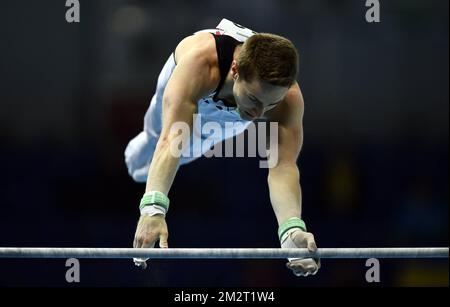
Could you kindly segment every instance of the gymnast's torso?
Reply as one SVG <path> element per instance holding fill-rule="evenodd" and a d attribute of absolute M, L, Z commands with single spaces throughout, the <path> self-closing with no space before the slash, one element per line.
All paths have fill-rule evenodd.
<path fill-rule="evenodd" d="M 204 97 L 197 101 L 198 112 L 199 116 L 195 120 L 193 127 L 189 152 L 180 157 L 180 166 L 192 162 L 210 149 L 201 144 L 206 139 L 214 144 L 243 133 L 252 122 L 242 119 L 235 105 L 229 100 L 217 98 L 228 75 L 236 48 L 241 45 L 256 32 L 227 20 L 223 19 L 215 29 L 208 29 L 197 32 L 193 35 L 205 36 L 205 44 L 211 45 L 211 53 L 217 57 L 217 71 L 216 76 L 218 85 L 216 89 Z M 144 130 L 130 142 L 125 152 L 128 171 L 135 181 L 145 182 L 147 171 L 162 130 L 162 113 L 164 92 L 177 64 L 177 51 L 174 51 L 169 57 L 161 71 L 158 78 L 156 89 L 144 118 Z M 211 122 L 218 123 L 225 133 L 216 136 L 202 133 L 202 125 Z M 241 123 L 241 125 L 234 125 L 232 130 L 225 123 Z"/>

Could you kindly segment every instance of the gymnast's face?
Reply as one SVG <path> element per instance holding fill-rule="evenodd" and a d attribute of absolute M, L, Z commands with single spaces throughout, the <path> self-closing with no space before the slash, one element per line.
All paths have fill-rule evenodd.
<path fill-rule="evenodd" d="M 288 87 L 276 86 L 254 79 L 250 82 L 241 79 L 236 72 L 234 79 L 233 94 L 242 119 L 250 121 L 263 117 L 264 113 L 276 107 L 281 100 L 285 97 L 289 89 Z"/>

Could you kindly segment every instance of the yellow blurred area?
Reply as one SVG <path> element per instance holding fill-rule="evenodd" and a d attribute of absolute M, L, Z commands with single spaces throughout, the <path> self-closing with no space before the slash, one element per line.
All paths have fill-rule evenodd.
<path fill-rule="evenodd" d="M 400 271 L 396 277 L 394 282 L 395 286 L 410 287 L 449 287 L 449 269 L 448 265 L 435 266 L 431 267 L 421 267 L 417 265 L 409 266 Z"/>

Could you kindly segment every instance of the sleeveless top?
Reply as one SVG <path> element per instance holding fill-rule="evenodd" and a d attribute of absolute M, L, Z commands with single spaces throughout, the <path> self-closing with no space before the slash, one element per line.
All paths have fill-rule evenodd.
<path fill-rule="evenodd" d="M 185 164 L 198 158 L 216 144 L 224 140 L 235 136 L 243 132 L 251 122 L 242 119 L 235 107 L 232 107 L 224 101 L 216 98 L 224 84 L 233 60 L 234 51 L 237 45 L 244 43 L 246 39 L 255 34 L 256 32 L 234 23 L 224 18 L 215 29 L 209 29 L 200 31 L 195 33 L 208 32 L 214 35 L 219 63 L 220 74 L 221 78 L 218 86 L 216 90 L 198 101 L 198 115 L 194 122 L 191 141 L 190 154 L 185 157 L 181 156 L 181 164 Z M 152 99 L 144 118 L 144 131 L 148 134 L 152 148 L 155 147 L 162 129 L 162 102 L 165 89 L 168 82 L 176 66 L 173 52 L 166 62 L 159 76 L 155 94 Z M 222 133 L 218 135 L 209 131 L 205 132 L 204 125 L 211 122 L 221 127 Z M 203 141 L 207 141 L 205 146 Z"/>

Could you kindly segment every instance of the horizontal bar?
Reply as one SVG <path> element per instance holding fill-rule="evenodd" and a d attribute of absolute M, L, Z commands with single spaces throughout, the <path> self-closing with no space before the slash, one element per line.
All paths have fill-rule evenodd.
<path fill-rule="evenodd" d="M 0 247 L 0 258 L 115 258 L 140 258 L 163 259 L 183 258 L 188 259 L 271 259 L 294 258 L 312 257 L 317 258 L 334 258 L 338 259 L 351 258 L 449 258 L 449 248 L 445 247 L 435 248 L 431 247 L 421 248 L 319 248 L 316 253 L 312 253 L 305 249 L 258 248 L 170 248 L 166 249 L 154 248 L 137 249 L 133 248 L 20 248 L 16 247 L 4 248 Z"/>

